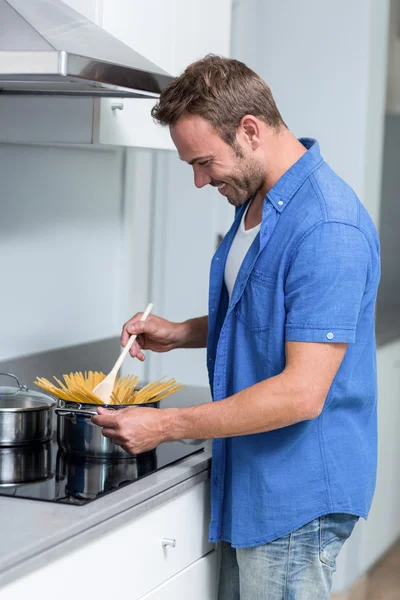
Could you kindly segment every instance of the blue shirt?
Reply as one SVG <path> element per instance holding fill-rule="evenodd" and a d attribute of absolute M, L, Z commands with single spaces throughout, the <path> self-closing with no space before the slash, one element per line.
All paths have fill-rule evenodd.
<path fill-rule="evenodd" d="M 285 341 L 349 343 L 347 352 L 328 393 L 323 410 L 318 418 L 268 432 L 214 440 L 211 483 L 212 497 L 211 541 L 226 540 L 234 547 L 249 547 L 263 544 L 285 535 L 323 514 L 339 512 L 366 517 L 370 507 L 375 486 L 377 454 L 376 381 L 376 355 L 374 325 L 374 309 L 380 274 L 379 243 L 375 228 L 367 212 L 350 187 L 338 177 L 321 157 L 318 142 L 310 139 L 301 139 L 307 151 L 279 180 L 268 193 L 263 203 L 261 227 L 240 268 L 230 302 L 224 282 L 224 270 L 227 254 L 247 204 L 237 211 L 235 220 L 212 260 L 210 277 L 207 358 L 210 384 L 214 402 L 226 398 L 245 388 L 282 372 L 285 366 Z"/>

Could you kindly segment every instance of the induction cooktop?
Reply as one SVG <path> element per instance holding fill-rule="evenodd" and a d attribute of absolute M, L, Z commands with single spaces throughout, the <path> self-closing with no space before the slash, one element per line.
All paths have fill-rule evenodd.
<path fill-rule="evenodd" d="M 0 448 L 0 496 L 16 497 L 40 501 L 74 505 L 83 505 L 100 498 L 181 460 L 193 454 L 204 451 L 204 442 L 189 444 L 177 441 L 163 443 L 152 451 L 126 459 L 89 459 L 85 457 L 68 455 L 62 452 L 55 438 L 46 443 L 16 447 Z"/>

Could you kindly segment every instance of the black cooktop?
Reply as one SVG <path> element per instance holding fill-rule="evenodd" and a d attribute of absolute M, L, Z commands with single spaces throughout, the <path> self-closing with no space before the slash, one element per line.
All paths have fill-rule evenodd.
<path fill-rule="evenodd" d="M 115 491 L 188 456 L 203 451 L 205 446 L 197 444 L 192 445 L 182 442 L 165 442 L 152 451 L 131 458 L 118 460 L 102 459 L 89 459 L 65 454 L 60 450 L 55 438 L 47 443 L 18 447 L 0 448 L 0 496 L 7 496 L 76 505 L 86 504 Z"/>

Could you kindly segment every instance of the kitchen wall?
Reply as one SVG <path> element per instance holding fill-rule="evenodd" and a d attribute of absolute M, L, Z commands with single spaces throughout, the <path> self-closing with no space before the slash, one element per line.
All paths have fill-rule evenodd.
<path fill-rule="evenodd" d="M 341 176 L 352 185 L 368 209 L 374 221 L 378 224 L 381 171 L 381 160 L 385 95 L 387 45 L 388 1 L 376 2 L 372 0 L 338 0 L 334 3 L 317 0 L 276 2 L 272 0 L 235 0 L 233 17 L 233 55 L 245 62 L 263 77 L 270 86 L 282 115 L 289 128 L 298 136 L 316 137 L 320 143 L 322 155 Z"/>
<path fill-rule="evenodd" d="M 0 339 L 0 360 L 114 336 L 119 333 L 121 311 L 119 290 L 121 279 L 121 185 L 122 151 L 96 151 L 78 148 L 0 145 L 1 212 L 0 225 L 0 250 L 3 287 L 0 297 L 1 330 Z"/>

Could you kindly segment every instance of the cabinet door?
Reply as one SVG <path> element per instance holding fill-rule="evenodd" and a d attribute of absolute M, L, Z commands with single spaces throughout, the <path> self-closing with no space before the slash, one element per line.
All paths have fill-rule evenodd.
<path fill-rule="evenodd" d="M 192 62 L 201 58 L 210 53 L 225 56 L 230 56 L 231 22 L 231 0 L 204 0 L 200 3 L 183 0 L 176 0 L 177 8 L 177 16 L 175 37 L 174 69 L 173 74 L 179 74 Z"/>
<path fill-rule="evenodd" d="M 140 599 L 141 600 L 216 600 L 217 596 L 218 575 L 217 564 L 217 551 L 212 551 L 211 553 L 196 562 L 168 581 Z"/>
<path fill-rule="evenodd" d="M 399 435 L 400 419 L 400 341 L 379 348 L 377 353 L 378 375 L 378 471 L 376 491 L 368 520 L 363 525 L 361 552 L 361 561 L 362 571 L 368 569 L 394 542 L 400 534 L 400 513 L 399 509 L 400 501 L 400 439 Z"/>
<path fill-rule="evenodd" d="M 203 0 L 202 4 L 180 0 L 113 0 L 102 0 L 102 26 L 116 37 L 172 75 L 179 75 L 189 63 L 210 53 L 230 55 L 231 15 L 231 0 Z"/>
<path fill-rule="evenodd" d="M 172 75 L 179 75 L 189 63 L 209 53 L 230 55 L 231 0 L 204 0 L 201 5 L 183 0 L 106 0 L 102 0 L 102 10 L 101 23 L 104 29 Z M 160 127 L 153 122 L 150 112 L 156 101 L 149 99 L 103 99 L 96 102 L 94 141 L 101 144 L 131 146 L 160 149 L 175 150 L 167 128 Z M 113 109 L 117 105 L 121 108 Z"/>
<path fill-rule="evenodd" d="M 204 482 L 114 529 L 110 526 L 110 530 L 46 566 L 20 579 L 0 590 L 0 600 L 18 600 L 29 597 L 31 589 L 57 589 L 57 600 L 71 600 L 71 585 L 59 586 L 60 581 L 64 581 L 66 577 L 72 578 L 74 589 L 78 590 L 78 599 L 94 597 L 98 600 L 108 600 L 112 597 L 119 598 L 129 597 L 129 600 L 137 600 L 213 550 L 213 546 L 208 543 L 209 505 L 209 482 Z M 88 568 L 81 567 L 88 564 Z"/>

